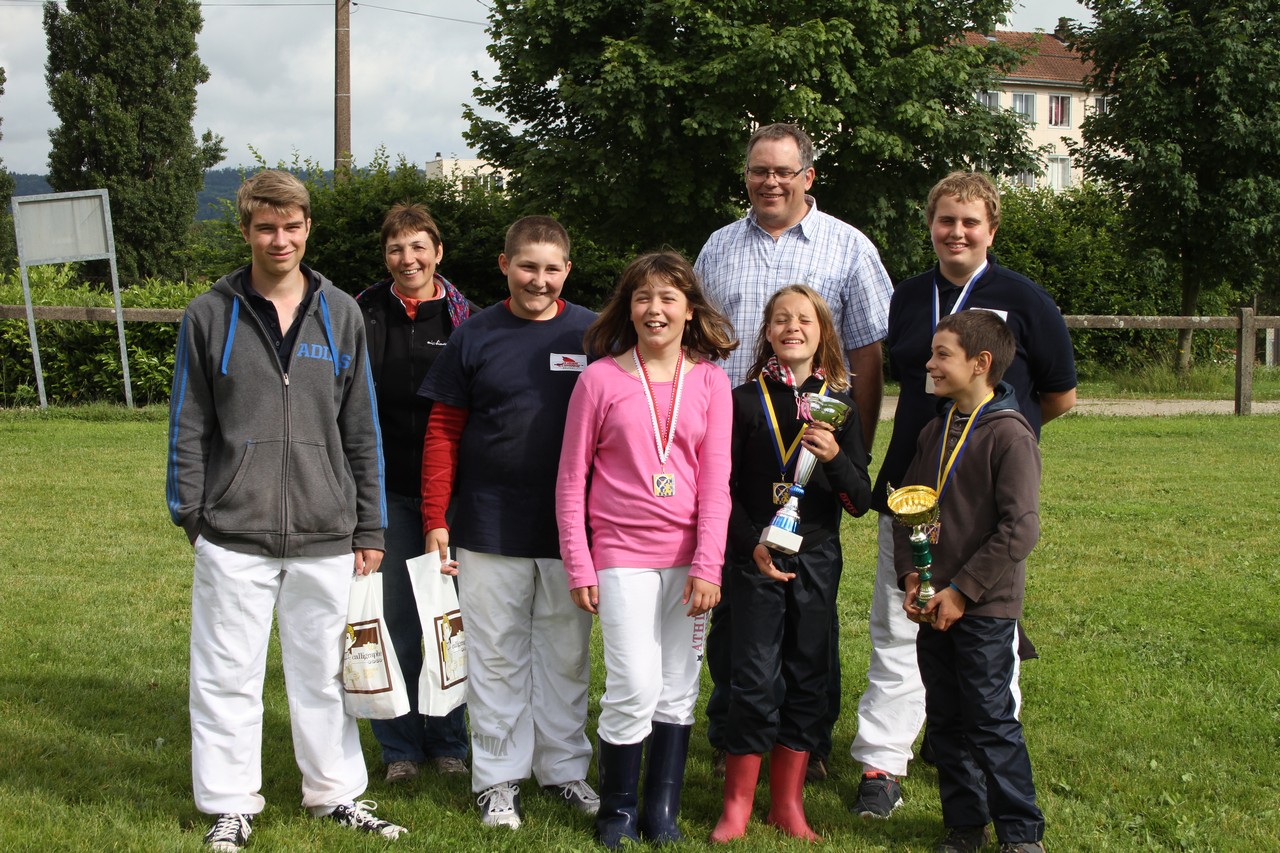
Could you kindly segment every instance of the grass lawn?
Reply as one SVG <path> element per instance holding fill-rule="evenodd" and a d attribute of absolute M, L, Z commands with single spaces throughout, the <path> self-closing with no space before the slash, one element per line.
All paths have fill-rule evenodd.
<path fill-rule="evenodd" d="M 1280 584 L 1275 542 L 1280 516 L 1275 450 L 1280 444 L 1280 416 L 1131 418 L 1069 416 L 1044 430 L 1043 539 L 1031 559 L 1026 624 L 1043 657 L 1023 668 L 1024 721 L 1052 851 L 1276 849 L 1280 831 L 1280 635 L 1272 593 Z M 7 568 L 0 613 L 6 636 L 0 691 L 0 851 L 197 850 L 209 821 L 191 805 L 186 667 L 192 554 L 181 533 L 169 523 L 163 500 L 165 410 L 96 409 L 47 413 L 0 411 L 0 559 Z M 865 822 L 846 811 L 856 791 L 858 769 L 846 755 L 868 656 L 866 624 L 874 559 L 874 526 L 870 519 L 847 520 L 841 603 L 845 711 L 837 728 L 832 780 L 807 789 L 809 820 L 835 850 L 928 851 L 941 831 L 935 776 L 928 766 L 913 766 L 902 807 L 889 822 Z M 518 832 L 481 831 L 468 782 L 431 776 L 394 791 L 381 781 L 381 764 L 366 722 L 364 743 L 380 813 L 412 829 L 395 850 L 593 850 L 590 822 L 525 783 L 526 826 Z M 303 816 L 278 656 L 273 648 L 267 680 L 263 792 L 269 802 L 249 849 L 261 851 L 374 851 L 389 846 Z M 673 849 L 701 849 L 719 813 L 720 793 L 700 719 L 689 764 L 682 823 L 690 841 Z M 732 849 L 751 851 L 807 849 L 758 823 Z M 597 665 L 592 694 L 593 715 L 604 675 Z"/>

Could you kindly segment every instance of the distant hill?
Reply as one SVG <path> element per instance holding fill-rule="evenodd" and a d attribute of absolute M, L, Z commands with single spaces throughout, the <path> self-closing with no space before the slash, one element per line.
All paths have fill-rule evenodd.
<path fill-rule="evenodd" d="M 236 191 L 241 183 L 241 171 L 237 168 L 223 168 L 207 171 L 203 187 L 197 197 L 198 204 L 196 216 L 197 220 L 221 219 L 222 213 L 221 200 L 234 200 Z M 52 189 L 44 176 L 31 174 L 11 173 L 15 181 L 15 195 L 21 196 L 53 193 Z"/>
<path fill-rule="evenodd" d="M 43 176 L 30 174 L 10 173 L 15 182 L 14 195 L 19 196 L 45 194 L 54 192 Z"/>

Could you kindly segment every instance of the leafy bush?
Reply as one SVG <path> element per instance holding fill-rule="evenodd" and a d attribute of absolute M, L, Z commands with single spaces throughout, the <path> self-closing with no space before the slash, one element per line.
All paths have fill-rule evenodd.
<path fill-rule="evenodd" d="M 1001 193 L 1002 218 L 994 248 L 1002 264 L 1020 272 L 1047 289 L 1065 315 L 1180 315 L 1180 289 L 1158 254 L 1136 252 L 1130 243 L 1121 197 L 1094 184 L 1082 184 L 1058 193 L 1048 189 L 1005 188 Z M 1071 332 L 1078 361 L 1099 368 L 1134 368 L 1166 357 L 1175 348 L 1176 330 L 1098 330 L 1076 329 Z M 1236 345 L 1233 332 L 1198 332 L 1195 336 L 1195 354 L 1198 361 L 1214 361 Z M 1227 316 L 1238 296 L 1226 286 L 1201 293 L 1201 314 Z"/>
<path fill-rule="evenodd" d="M 368 165 L 355 168 L 347 179 L 339 182 L 316 161 L 307 160 L 275 165 L 299 175 L 311 194 L 313 227 L 307 243 L 306 262 L 352 295 L 386 276 L 380 245 L 380 226 L 389 207 L 400 202 L 418 202 L 429 210 L 440 228 L 445 252 L 438 270 L 474 302 L 484 307 L 508 297 L 507 285 L 496 264 L 509 224 L 526 213 L 555 214 L 553 210 L 520 210 L 507 195 L 455 182 L 426 178 L 421 170 L 401 156 L 393 167 L 384 149 L 379 151 Z M 627 259 L 614 256 L 583 234 L 572 233 L 573 270 L 565 293 L 568 299 L 593 308 L 604 302 Z M 197 224 L 191 267 L 198 275 L 213 279 L 248 261 L 248 251 L 240 235 L 233 204 L 227 203 L 221 219 Z M 258 167 L 268 166 L 259 158 Z"/>
<path fill-rule="evenodd" d="M 51 405 L 98 401 L 123 402 L 125 398 L 115 322 L 39 321 L 37 327 L 46 396 Z M 168 402 L 178 325 L 174 323 L 129 323 L 124 324 L 134 402 L 140 405 Z M 38 405 L 38 396 L 26 319 L 0 321 L 0 406 Z M 29 268 L 33 305 L 112 307 L 111 291 L 75 282 L 73 266 Z M 182 308 L 208 286 L 202 283 L 182 284 L 151 279 L 122 290 L 120 299 L 124 308 Z M 17 275 L 0 276 L 0 304 L 23 305 L 21 282 Z"/>

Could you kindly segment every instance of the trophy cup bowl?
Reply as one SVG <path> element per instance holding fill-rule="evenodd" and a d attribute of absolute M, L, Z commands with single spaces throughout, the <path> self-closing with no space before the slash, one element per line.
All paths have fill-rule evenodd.
<path fill-rule="evenodd" d="M 789 489 L 789 496 L 782 508 L 777 511 L 770 525 L 766 526 L 762 532 L 759 542 L 776 551 L 789 555 L 797 553 L 801 546 L 803 537 L 797 533 L 799 522 L 798 503 L 817 460 L 810 451 L 802 446 L 798 451 L 795 478 Z M 820 422 L 837 429 L 844 425 L 851 411 L 851 406 L 838 399 L 814 393 L 805 393 L 798 401 L 798 413 L 800 418 L 808 422 Z"/>
<path fill-rule="evenodd" d="M 932 487 L 916 485 L 895 489 L 888 496 L 887 503 L 897 522 L 904 526 L 915 527 L 932 523 L 936 518 L 938 511 L 938 494 Z"/>
<path fill-rule="evenodd" d="M 936 522 L 939 514 L 938 495 L 934 489 L 922 484 L 895 489 L 888 495 L 887 504 L 897 523 L 912 529 L 910 536 L 913 564 L 919 574 L 920 586 L 915 605 L 922 609 L 935 594 L 931 584 L 931 567 L 932 561 L 929 538 L 924 528 Z"/>

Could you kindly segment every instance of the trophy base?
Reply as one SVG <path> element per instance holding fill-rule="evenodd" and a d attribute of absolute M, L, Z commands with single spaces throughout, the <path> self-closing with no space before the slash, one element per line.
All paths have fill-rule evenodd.
<path fill-rule="evenodd" d="M 800 550 L 803 540 L 801 535 L 770 525 L 762 532 L 759 542 L 771 549 L 787 555 L 794 555 Z"/>

